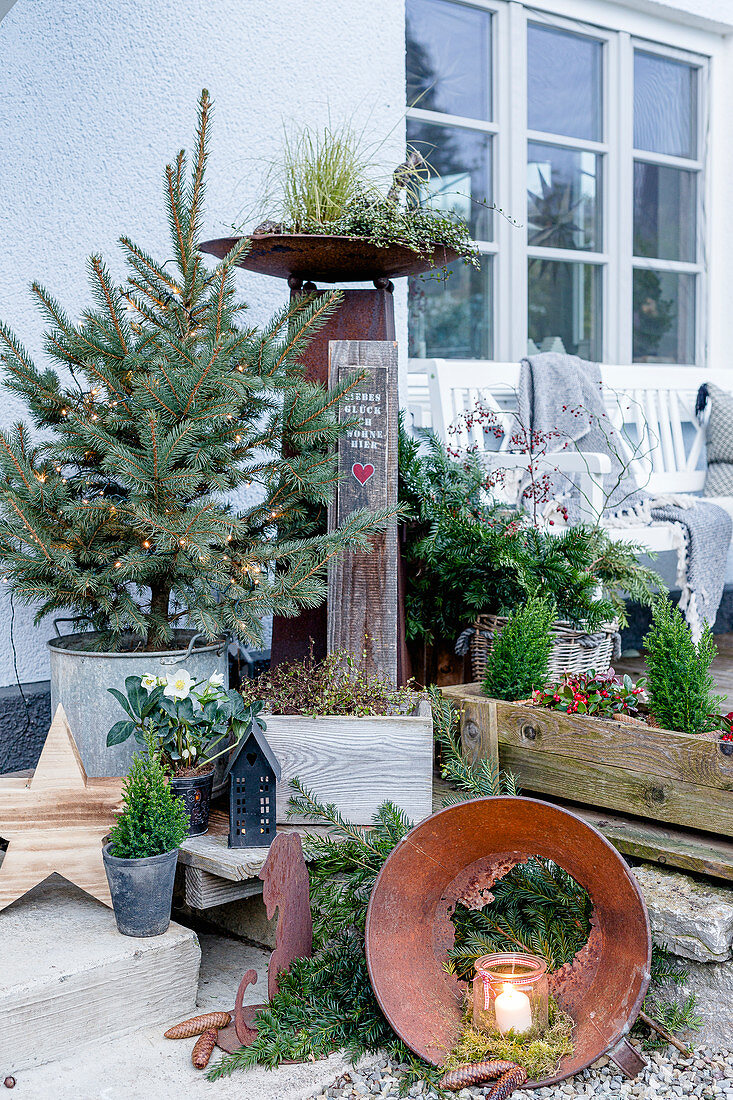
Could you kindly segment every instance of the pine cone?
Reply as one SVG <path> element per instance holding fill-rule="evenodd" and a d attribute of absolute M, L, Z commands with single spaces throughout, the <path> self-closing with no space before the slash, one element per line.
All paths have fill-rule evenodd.
<path fill-rule="evenodd" d="M 492 1088 L 488 1095 L 487 1100 L 506 1100 L 516 1088 L 520 1087 L 527 1081 L 527 1074 L 521 1066 L 517 1066 L 503 1074 Z"/>
<path fill-rule="evenodd" d="M 183 1039 L 199 1035 L 210 1029 L 217 1029 L 225 1027 L 231 1022 L 231 1015 L 227 1012 L 210 1012 L 186 1020 L 173 1026 L 164 1033 L 164 1037 L 171 1039 Z"/>
<path fill-rule="evenodd" d="M 507 1072 L 519 1070 L 524 1073 L 516 1063 L 504 1060 L 494 1060 L 463 1065 L 445 1074 L 440 1082 L 441 1087 L 452 1091 L 456 1091 L 493 1078 L 499 1077 Z"/>
<path fill-rule="evenodd" d="M 216 1029 L 209 1029 L 200 1035 L 193 1049 L 191 1058 L 195 1068 L 199 1069 L 203 1069 L 207 1066 L 215 1046 L 216 1046 L 217 1034 Z"/>

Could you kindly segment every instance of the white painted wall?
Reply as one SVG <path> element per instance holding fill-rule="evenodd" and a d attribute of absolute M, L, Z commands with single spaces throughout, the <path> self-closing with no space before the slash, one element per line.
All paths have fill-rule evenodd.
<path fill-rule="evenodd" d="M 75 0 L 71 5 L 52 0 L 17 0 L 0 24 L 0 69 L 4 89 L 0 101 L 0 245 L 5 259 L 0 272 L 0 315 L 40 359 L 42 327 L 26 288 L 38 277 L 74 316 L 89 302 L 85 279 L 85 257 L 99 249 L 121 277 L 114 241 L 125 231 L 155 255 L 166 255 L 166 227 L 161 185 L 164 164 L 193 139 L 196 101 L 202 87 L 209 87 L 215 106 L 207 198 L 209 236 L 225 235 L 238 212 L 256 201 L 266 165 L 280 147 L 283 119 L 318 125 L 328 118 L 347 119 L 385 143 L 382 154 L 389 163 L 399 163 L 404 151 L 404 10 L 399 0 L 309 0 L 307 5 L 288 0 Z M 34 629 L 30 610 L 16 606 L 15 638 L 21 682 L 48 677 L 45 641 L 54 632 L 49 620 Z M 240 286 L 258 322 L 286 300 L 284 282 L 243 272 Z M 0 595 L 0 686 L 14 683 L 6 589 Z M 5 426 L 24 414 L 19 402 L 5 392 L 0 401 L 0 423 Z M 405 293 L 398 285 L 396 300 L 401 344 L 406 340 Z"/>

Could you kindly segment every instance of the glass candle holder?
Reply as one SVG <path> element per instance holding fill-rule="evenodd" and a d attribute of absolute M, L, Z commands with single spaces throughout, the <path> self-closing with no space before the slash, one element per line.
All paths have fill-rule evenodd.
<path fill-rule="evenodd" d="M 483 956 L 476 961 L 473 983 L 473 1022 L 475 1027 L 487 1033 L 504 1035 L 511 1031 L 518 1035 L 539 1035 L 548 1028 L 548 1003 L 549 993 L 546 962 L 540 957 L 522 953 L 503 952 Z"/>

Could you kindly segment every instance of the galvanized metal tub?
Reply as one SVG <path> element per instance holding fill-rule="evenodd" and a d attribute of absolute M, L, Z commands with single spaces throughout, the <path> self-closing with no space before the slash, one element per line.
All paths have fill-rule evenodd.
<path fill-rule="evenodd" d="M 104 652 L 91 649 L 97 635 L 91 632 L 66 635 L 49 641 L 51 673 L 51 714 L 62 703 L 88 776 L 118 776 L 127 774 L 133 754 L 139 747 L 134 737 L 120 745 L 108 748 L 105 741 L 109 729 L 125 716 L 123 709 L 107 688 L 114 687 L 124 691 L 125 677 L 149 673 L 162 677 L 184 668 L 197 680 L 206 679 L 215 673 L 224 673 L 225 687 L 228 683 L 227 642 L 223 639 L 212 644 L 192 631 L 179 630 L 174 633 L 178 648 L 164 651 Z"/>

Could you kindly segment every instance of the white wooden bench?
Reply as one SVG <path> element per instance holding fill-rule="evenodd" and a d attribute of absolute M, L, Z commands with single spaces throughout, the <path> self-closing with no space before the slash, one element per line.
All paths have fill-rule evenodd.
<path fill-rule="evenodd" d="M 606 410 L 615 430 L 632 434 L 638 444 L 630 463 L 639 485 L 653 494 L 702 494 L 705 476 L 705 428 L 695 415 L 695 401 L 699 386 L 706 381 L 733 392 L 733 371 L 642 365 L 620 366 L 603 364 L 601 368 Z M 471 446 L 482 452 L 482 458 L 493 467 L 527 467 L 528 456 L 509 453 L 506 431 L 498 453 L 488 449 L 485 433 L 479 428 L 467 428 L 462 415 L 480 404 L 495 411 L 510 427 L 520 372 L 520 363 L 434 359 L 410 360 L 408 367 L 408 412 L 415 427 L 431 427 L 442 440 L 464 449 Z M 545 466 L 578 476 L 586 519 L 595 520 L 603 503 L 602 476 L 610 467 L 608 456 L 576 452 L 548 455 Z M 677 524 L 656 523 L 646 526 L 608 527 L 614 538 L 630 541 L 656 552 L 681 549 L 681 532 Z M 733 497 L 717 497 L 712 499 L 733 516 Z M 726 583 L 733 583 L 733 552 L 729 554 Z"/>

